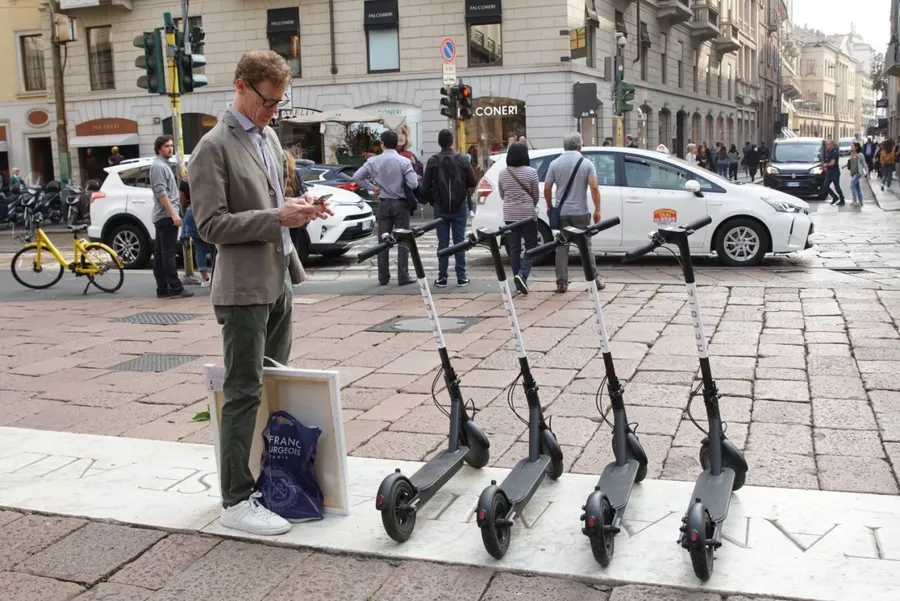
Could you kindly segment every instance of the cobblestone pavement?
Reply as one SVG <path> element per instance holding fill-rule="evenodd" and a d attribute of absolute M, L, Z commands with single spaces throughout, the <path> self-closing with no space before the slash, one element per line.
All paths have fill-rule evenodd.
<path fill-rule="evenodd" d="M 385 561 L 260 545 L 208 536 L 179 534 L 69 518 L 0 511 L 0 585 L 4 601 L 294 601 L 511 601 L 515 599 L 554 601 L 722 601 L 718 594 L 636 585 L 616 586 L 590 585 L 570 580 L 498 572 L 490 569 L 413 561 Z M 727 601 L 764 601 L 733 594 Z"/>

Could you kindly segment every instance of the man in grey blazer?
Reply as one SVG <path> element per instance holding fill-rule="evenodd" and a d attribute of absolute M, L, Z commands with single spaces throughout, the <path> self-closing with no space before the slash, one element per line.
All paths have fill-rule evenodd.
<path fill-rule="evenodd" d="M 333 214 L 326 204 L 314 205 L 315 196 L 307 194 L 300 198 L 284 198 L 284 175 L 281 144 L 268 123 L 276 116 L 291 82 L 291 69 L 279 55 L 270 51 L 249 51 L 240 59 L 234 74 L 235 99 L 216 126 L 202 138 L 192 154 L 190 164 L 193 212 L 201 238 L 217 247 L 217 260 L 210 295 L 218 323 L 222 326 L 225 370 L 220 432 L 220 478 L 223 506 L 221 520 L 223 526 L 261 535 L 281 534 L 290 530 L 290 523 L 262 506 L 248 463 L 262 387 L 264 356 L 287 365 L 291 351 L 292 286 L 307 279 L 291 240 L 289 228 L 303 226 L 315 219 Z"/>

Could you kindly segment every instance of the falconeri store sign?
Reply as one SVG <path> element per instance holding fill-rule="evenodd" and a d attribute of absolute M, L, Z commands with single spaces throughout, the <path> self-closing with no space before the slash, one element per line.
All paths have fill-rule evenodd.
<path fill-rule="evenodd" d="M 494 97 L 480 97 L 473 100 L 473 117 L 464 122 L 467 146 L 466 150 L 472 157 L 472 163 L 480 176 L 489 166 L 489 158 L 492 154 L 505 151 L 511 140 L 526 136 L 526 102 L 514 98 Z"/>
<path fill-rule="evenodd" d="M 517 116 L 519 107 L 518 104 L 509 104 L 511 105 L 489 106 L 479 106 L 475 108 L 474 113 L 475 117 L 486 117 L 499 116 L 503 117 L 508 116 Z"/>

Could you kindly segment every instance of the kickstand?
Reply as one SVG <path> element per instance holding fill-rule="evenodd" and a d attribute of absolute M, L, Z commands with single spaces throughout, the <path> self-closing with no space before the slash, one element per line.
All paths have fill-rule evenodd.
<path fill-rule="evenodd" d="M 87 296 L 86 295 L 90 286 L 93 282 L 93 280 L 89 278 L 83 292 L 83 296 Z"/>

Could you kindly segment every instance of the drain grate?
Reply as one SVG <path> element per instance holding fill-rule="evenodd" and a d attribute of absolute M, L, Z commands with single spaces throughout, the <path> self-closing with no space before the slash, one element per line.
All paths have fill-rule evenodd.
<path fill-rule="evenodd" d="M 146 325 L 172 325 L 199 317 L 201 316 L 197 314 L 176 313 L 156 312 L 144 312 L 116 319 L 115 321 Z"/>
<path fill-rule="evenodd" d="M 148 353 L 130 360 L 111 367 L 110 369 L 118 371 L 145 372 L 164 372 L 179 366 L 201 358 L 200 355 Z"/>
<path fill-rule="evenodd" d="M 366 331 L 379 332 L 399 333 L 410 332 L 432 332 L 431 322 L 426 318 L 420 318 L 402 317 L 400 318 L 393 318 L 369 328 Z M 465 331 L 466 329 L 482 320 L 482 317 L 440 317 L 439 321 L 441 328 L 444 333 L 457 333 Z"/>
<path fill-rule="evenodd" d="M 858 273 L 868 271 L 864 268 L 858 267 L 847 267 L 843 268 L 828 268 L 829 270 L 842 273 Z"/>

